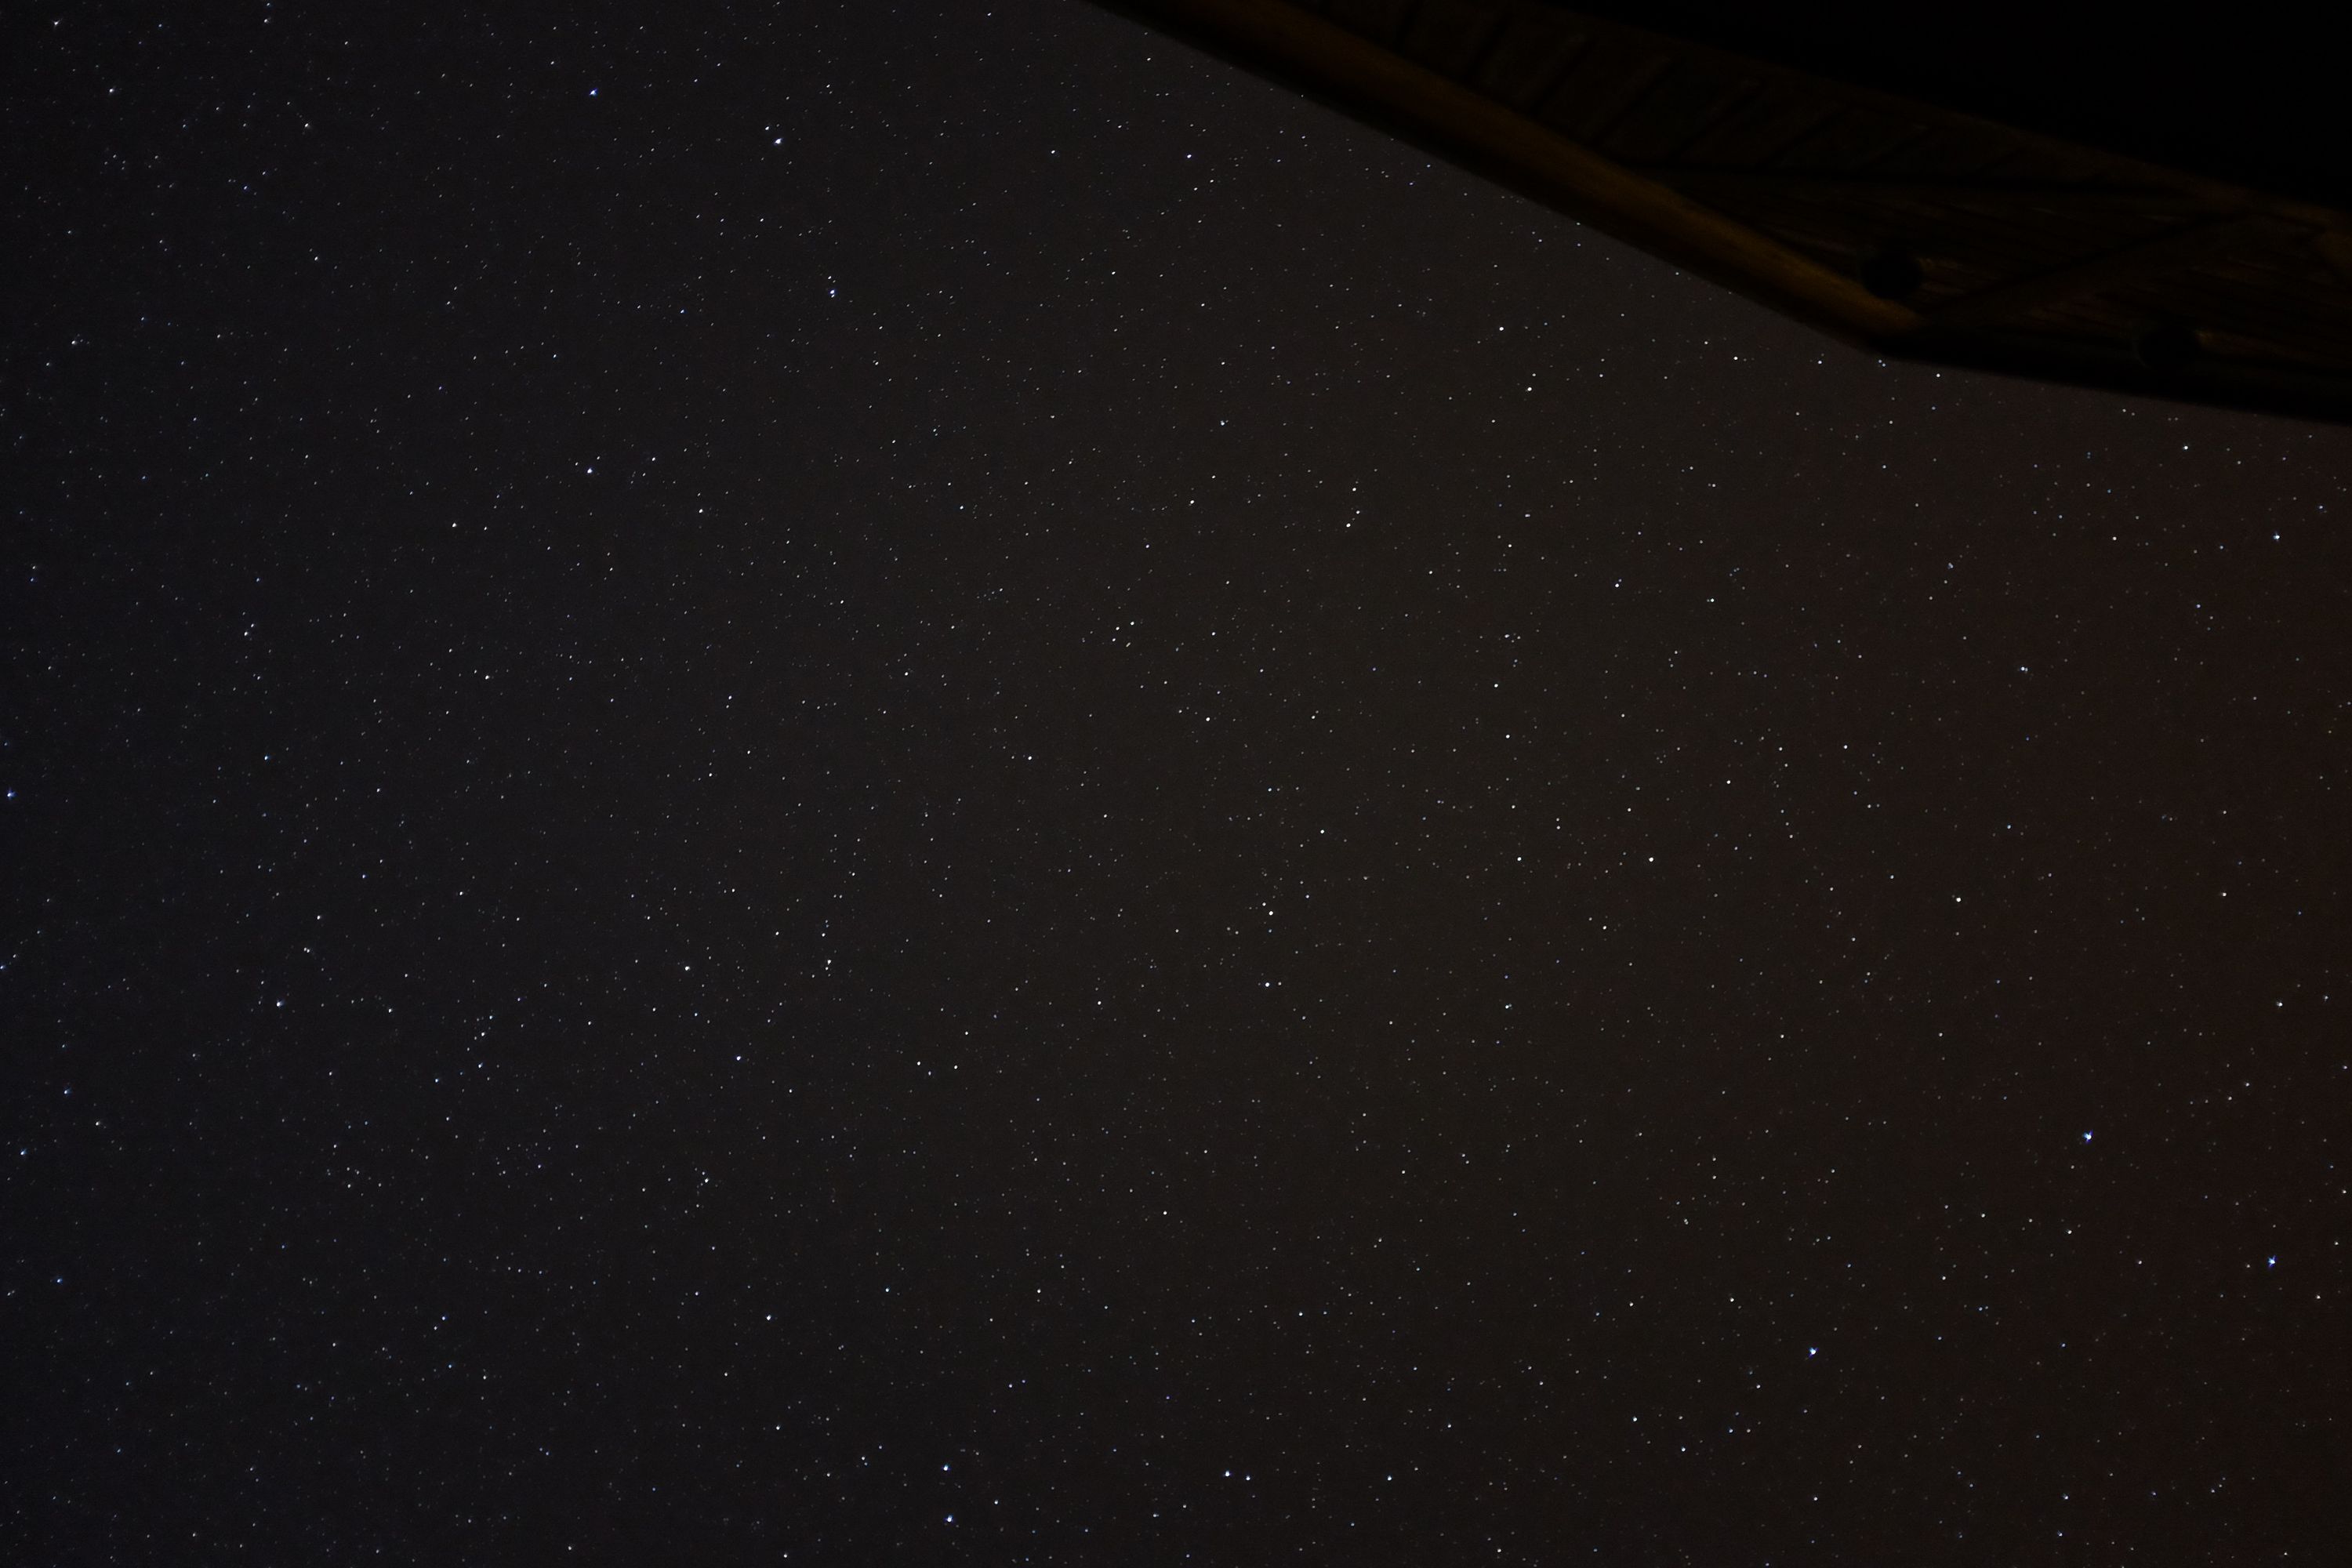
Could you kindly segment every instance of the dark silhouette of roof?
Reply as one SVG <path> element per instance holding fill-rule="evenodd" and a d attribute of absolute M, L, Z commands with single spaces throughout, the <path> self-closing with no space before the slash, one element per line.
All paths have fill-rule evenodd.
<path fill-rule="evenodd" d="M 2342 419 L 2352 416 L 2352 140 L 2343 126 L 2342 57 L 2296 13 L 2257 3 L 2226 17 L 2025 6 L 2008 0 L 1965 7 L 1764 6 L 1692 0 L 1569 6 L 1540 0 L 1110 0 L 1116 8 L 1184 37 L 1750 297 L 1882 353 L 2138 393 Z"/>

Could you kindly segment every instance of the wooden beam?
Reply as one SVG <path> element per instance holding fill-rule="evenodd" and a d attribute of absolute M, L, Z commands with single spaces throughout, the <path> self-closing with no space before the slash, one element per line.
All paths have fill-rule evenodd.
<path fill-rule="evenodd" d="M 2240 204 L 2221 205 L 2208 193 L 2171 189 L 2074 184 L 2061 183 L 1874 178 L 1870 176 L 1803 174 L 1768 169 L 1746 170 L 1643 165 L 1635 171 L 1647 177 L 1702 195 L 1788 195 L 1811 199 L 1894 199 L 1934 203 L 2076 204 L 2103 209 L 2187 216 L 2233 216 L 2246 209 Z"/>
<path fill-rule="evenodd" d="M 2257 214 L 2179 227 L 2158 237 L 2011 280 L 1950 301 L 1928 314 L 1928 324 L 1938 330 L 1981 328 L 2011 321 L 2042 307 L 2215 258 L 2279 244 L 2309 231 L 2303 226 Z"/>
<path fill-rule="evenodd" d="M 2315 235 L 2312 245 L 2335 271 L 2338 279 L 2352 287 L 2352 233 L 2330 231 Z"/>

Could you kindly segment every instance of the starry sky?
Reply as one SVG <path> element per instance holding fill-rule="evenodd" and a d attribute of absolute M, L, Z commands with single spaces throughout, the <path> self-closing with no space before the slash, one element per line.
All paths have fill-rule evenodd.
<path fill-rule="evenodd" d="M 1740 1563 L 2336 1562 L 2352 1532 L 2352 1175 L 2350 435 L 2341 430 L 1879 363 L 1075 0 L 519 9 L 491 20 L 236 1 L 16 9 L 0 26 L 10 265 L 0 272 L 0 847 L 2 1548 L 21 1563 L 266 1561 Z"/>

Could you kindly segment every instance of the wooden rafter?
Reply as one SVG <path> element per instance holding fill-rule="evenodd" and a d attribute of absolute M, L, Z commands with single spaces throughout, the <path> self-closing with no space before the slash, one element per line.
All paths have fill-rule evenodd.
<path fill-rule="evenodd" d="M 2039 308 L 2197 263 L 2282 244 L 2311 232 L 2264 214 L 2187 225 L 2150 239 L 2084 258 L 1967 295 L 1932 310 L 1929 321 L 1947 330 L 2011 321 Z"/>

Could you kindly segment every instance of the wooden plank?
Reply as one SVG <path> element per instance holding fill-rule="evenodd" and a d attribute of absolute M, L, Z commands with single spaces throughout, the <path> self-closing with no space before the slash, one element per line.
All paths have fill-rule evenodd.
<path fill-rule="evenodd" d="M 1383 43 L 1393 42 L 1412 8 L 1412 0 L 1330 0 L 1324 10 L 1332 21 L 1353 31 Z"/>
<path fill-rule="evenodd" d="M 2323 234 L 2312 236 L 2308 245 L 2229 256 L 2200 265 L 2196 275 L 2218 277 L 2266 296 L 2294 300 L 2298 310 L 2352 318 L 2352 289 L 2346 276 L 2326 258 L 2327 245 L 2345 241 L 2346 236 Z"/>
<path fill-rule="evenodd" d="M 1500 0 L 1427 0 L 1408 27 L 1401 47 L 1407 55 L 1454 80 L 1465 79 L 1501 32 L 1507 10 Z"/>
<path fill-rule="evenodd" d="M 1850 107 L 1845 111 L 1785 149 L 1774 158 L 1775 165 L 1794 172 L 1830 174 L 1853 171 L 1925 134 L 1926 127 L 1916 121 L 1897 118 Z"/>
<path fill-rule="evenodd" d="M 2347 283 L 2352 283 L 2352 234 L 2329 231 L 2315 235 L 2312 242 L 2315 251 Z"/>
<path fill-rule="evenodd" d="M 2352 364 L 2352 317 L 2334 299 L 2305 289 L 2281 291 L 2230 276 L 2230 268 L 2194 266 L 2158 285 L 2119 286 L 2114 292 L 2118 302 L 2146 317 L 2159 313 L 2193 320 L 2197 324 L 2327 345 Z"/>
<path fill-rule="evenodd" d="M 1927 136 L 1905 149 L 1897 159 L 1879 165 L 1872 172 L 1878 177 L 1912 177 L 1927 179 L 1959 179 L 1978 174 L 1990 163 L 2015 150 L 2014 139 L 1972 122 L 1934 124 Z"/>
<path fill-rule="evenodd" d="M 1632 105 L 1675 64 L 1673 53 L 1602 36 L 1596 38 L 1535 111 L 1537 118 L 1580 143 L 1591 146 L 1599 140 Z"/>
<path fill-rule="evenodd" d="M 1937 310 L 1930 320 L 1938 328 L 1986 326 L 2021 316 L 2045 304 L 2177 268 L 2227 253 L 2282 243 L 2301 232 L 2278 220 L 2260 215 L 2227 218 L 2176 228 L 2152 239 L 2093 256 L 1960 299 Z"/>
<path fill-rule="evenodd" d="M 2178 230 L 2181 216 L 2218 216 L 2141 211 L 2130 205 L 2069 205 L 2062 201 L 1979 199 L 1931 190 L 1892 189 L 1885 193 L 1832 184 L 1815 190 L 1745 189 L 1733 182 L 1682 181 L 1667 171 L 1663 178 L 1715 208 L 1774 234 L 1796 227 L 1843 237 L 1855 252 L 1890 242 L 1912 250 L 1933 274 L 1948 269 L 1932 263 L 1957 263 L 2009 279 L 2044 273 L 2084 257 L 2117 251 Z"/>
<path fill-rule="evenodd" d="M 2129 184 L 2134 167 L 2147 168 L 2095 151 L 2065 146 L 2037 138 L 2020 136 L 2015 150 L 1997 166 L 2000 178 L 2063 183 L 2101 183 Z M 2175 174 L 2169 182 L 2188 188 L 2193 184 L 2215 188 L 2212 182 L 2192 182 Z"/>
<path fill-rule="evenodd" d="M 2219 208 L 2203 194 L 2175 189 L 2108 187 L 2021 180 L 1937 179 L 1895 175 L 1677 166 L 1638 162 L 1632 165 L 1649 176 L 1708 199 L 1747 195 L 1782 195 L 1810 199 L 1894 200 L 1944 204 L 1965 200 L 1973 210 L 1985 204 L 2026 212 L 2062 206 L 2181 216 L 2201 215 L 2220 216 L 2239 209 Z"/>
<path fill-rule="evenodd" d="M 2204 330 L 2200 336 L 2212 353 L 2223 359 L 2290 364 L 2311 370 L 2340 369 L 2344 363 L 2340 355 L 2315 346 L 2299 337 L 2245 333 L 2223 328 Z"/>
<path fill-rule="evenodd" d="M 1591 29 L 1575 26 L 1557 13 L 1522 5 L 1507 16 L 1502 35 L 1492 46 L 1475 82 L 1480 90 L 1517 110 L 1529 111 L 1549 93 L 1563 75 L 1591 44 Z"/>
<path fill-rule="evenodd" d="M 1601 141 L 1602 151 L 1627 163 L 1652 163 L 1670 157 L 1759 91 L 1762 83 L 1754 74 L 1727 71 L 1699 63 L 1681 65 L 1657 82 Z"/>
<path fill-rule="evenodd" d="M 1759 96 L 1674 154 L 1676 162 L 1727 167 L 1751 167 L 1760 165 L 1843 110 L 1838 101 L 1768 79 Z"/>
<path fill-rule="evenodd" d="M 2025 330 L 2060 332 L 2127 346 L 2153 320 L 2147 312 L 2127 308 L 2106 296 L 2094 294 L 2071 297 L 2042 305 L 2007 324 Z"/>
<path fill-rule="evenodd" d="M 2145 214 L 2094 208 L 2005 209 L 1998 205 L 1880 196 L 1842 186 L 1805 193 L 1701 186 L 1693 192 L 1709 206 L 1777 236 L 1799 232 L 1822 237 L 1848 258 L 1884 243 L 1901 243 L 1927 261 L 1958 263 L 2007 279 L 2043 272 L 2084 256 L 2113 251 L 2169 231 L 2162 219 Z"/>

